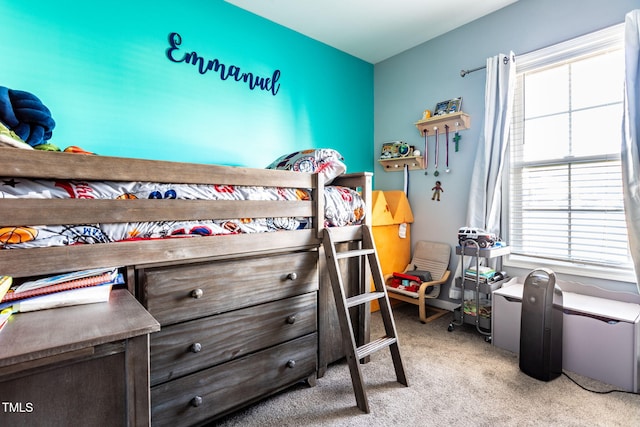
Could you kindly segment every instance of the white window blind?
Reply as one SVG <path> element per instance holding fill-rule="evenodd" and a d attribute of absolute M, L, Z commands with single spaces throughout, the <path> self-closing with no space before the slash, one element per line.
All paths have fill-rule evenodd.
<path fill-rule="evenodd" d="M 544 260 L 605 268 L 631 268 L 623 201 L 620 155 L 624 72 L 623 31 L 621 25 L 517 58 L 517 83 L 510 144 L 510 153 L 508 237 L 513 254 L 540 261 Z"/>

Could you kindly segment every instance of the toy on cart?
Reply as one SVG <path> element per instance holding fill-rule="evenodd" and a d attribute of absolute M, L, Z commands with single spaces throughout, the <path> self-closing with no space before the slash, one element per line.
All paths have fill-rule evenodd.
<path fill-rule="evenodd" d="M 458 241 L 460 246 L 464 247 L 467 241 L 471 240 L 476 242 L 480 248 L 485 248 L 494 246 L 498 242 L 498 238 L 495 234 L 491 233 L 479 228 L 467 227 L 461 227 L 458 231 Z"/>

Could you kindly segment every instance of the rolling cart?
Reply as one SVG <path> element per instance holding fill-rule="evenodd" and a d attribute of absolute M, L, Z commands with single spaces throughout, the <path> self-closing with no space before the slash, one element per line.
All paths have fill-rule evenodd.
<path fill-rule="evenodd" d="M 465 240 L 462 245 L 456 247 L 456 254 L 460 256 L 460 261 L 462 268 L 461 276 L 454 279 L 454 286 L 461 291 L 460 305 L 454 311 L 454 320 L 449 324 L 448 331 L 452 332 L 456 326 L 460 326 L 464 324 L 473 324 L 479 333 L 484 335 L 486 342 L 491 342 L 491 302 L 492 292 L 500 288 L 507 279 L 506 275 L 500 274 L 497 280 L 484 280 L 478 272 L 480 271 L 480 258 L 488 259 L 499 258 L 510 253 L 510 248 L 506 246 L 500 246 L 481 248 L 475 240 Z M 465 256 L 475 257 L 475 278 L 471 277 L 465 273 L 464 262 Z M 465 300 L 465 291 L 473 291 L 473 299 Z M 500 271 L 502 266 L 501 258 L 499 259 L 496 271 Z"/>

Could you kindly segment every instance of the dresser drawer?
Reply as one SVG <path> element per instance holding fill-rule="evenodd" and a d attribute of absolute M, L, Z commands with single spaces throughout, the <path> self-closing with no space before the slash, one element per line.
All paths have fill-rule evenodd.
<path fill-rule="evenodd" d="M 142 285 L 142 300 L 148 310 L 163 326 L 169 324 L 237 309 L 315 291 L 318 290 L 317 252 L 309 251 L 254 258 L 246 258 L 206 263 L 144 269 L 139 271 L 138 279 Z"/>
<path fill-rule="evenodd" d="M 169 326 L 151 336 L 151 384 L 155 385 L 257 351 L 317 331 L 317 293 L 313 292 L 307 294 L 243 309 Z"/>
<path fill-rule="evenodd" d="M 313 333 L 254 354 L 160 385 L 153 387 L 151 391 L 152 409 L 152 425 L 157 426 L 177 426 L 190 425 L 224 414 L 315 374 L 316 368 L 317 334 Z"/>

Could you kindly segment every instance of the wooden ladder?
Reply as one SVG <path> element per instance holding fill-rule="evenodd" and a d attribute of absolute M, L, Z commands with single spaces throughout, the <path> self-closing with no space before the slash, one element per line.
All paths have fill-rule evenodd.
<path fill-rule="evenodd" d="M 390 304 L 387 294 L 382 273 L 370 228 L 365 225 L 354 227 L 356 233 L 345 233 L 339 229 L 324 228 L 323 245 L 342 334 L 343 347 L 349 367 L 357 405 L 365 414 L 370 412 L 365 388 L 359 362 L 373 353 L 388 347 L 392 358 L 397 380 L 401 384 L 408 386 L 400 354 L 397 334 Z M 361 346 L 357 345 L 349 312 L 349 308 L 364 305 L 366 310 L 369 310 L 369 303 L 374 300 L 378 300 L 385 332 L 385 335 Z M 370 283 L 361 283 L 358 288 L 365 293 L 352 296 L 346 295 L 339 263 L 340 258 L 366 257 L 376 291 L 370 292 Z M 336 244 L 361 240 L 358 249 L 353 249 L 337 252 Z M 361 280 L 368 275 L 360 275 Z"/>

